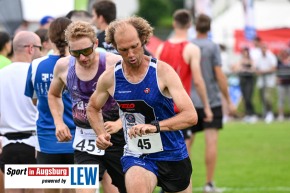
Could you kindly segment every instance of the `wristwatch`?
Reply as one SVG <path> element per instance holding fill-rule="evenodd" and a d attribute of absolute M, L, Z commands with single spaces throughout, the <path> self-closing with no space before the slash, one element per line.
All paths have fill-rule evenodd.
<path fill-rule="evenodd" d="M 159 121 L 158 120 L 154 120 L 149 124 L 156 126 L 156 132 L 154 133 L 160 133 L 160 128 Z"/>

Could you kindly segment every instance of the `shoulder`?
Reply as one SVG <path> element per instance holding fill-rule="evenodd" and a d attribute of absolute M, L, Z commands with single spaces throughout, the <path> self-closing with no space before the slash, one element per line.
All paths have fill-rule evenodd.
<path fill-rule="evenodd" d="M 100 84 L 104 86 L 102 87 L 109 88 L 114 84 L 114 66 L 109 66 L 101 75 L 99 78 L 98 83 L 99 86 Z"/>
<path fill-rule="evenodd" d="M 187 51 L 196 52 L 200 52 L 200 48 L 195 44 L 191 42 L 188 42 L 185 47 L 184 49 Z"/>
<path fill-rule="evenodd" d="M 106 64 L 109 68 L 109 66 L 114 66 L 118 61 L 122 60 L 122 57 L 119 55 L 108 52 L 106 52 Z"/>
<path fill-rule="evenodd" d="M 66 56 L 68 57 L 63 57 L 58 60 L 56 64 L 57 66 L 62 67 L 68 67 L 69 61 L 70 63 L 70 57 L 72 56 Z"/>
<path fill-rule="evenodd" d="M 68 57 L 63 57 L 58 60 L 57 61 L 55 67 L 55 71 L 58 72 L 63 72 L 68 70 L 70 59 L 71 56 L 66 56 Z"/>
<path fill-rule="evenodd" d="M 49 57 L 48 56 L 45 56 L 32 60 L 31 65 L 33 69 L 38 68 L 39 64 L 46 61 L 46 59 L 47 61 Z"/>
<path fill-rule="evenodd" d="M 159 77 L 170 77 L 170 76 L 173 72 L 175 75 L 175 70 L 167 63 L 161 60 L 157 60 L 157 72 Z"/>
<path fill-rule="evenodd" d="M 39 63 L 48 59 L 50 57 L 48 56 L 42 56 L 42 57 L 34 59 L 33 61 L 32 59 L 32 63 Z"/>

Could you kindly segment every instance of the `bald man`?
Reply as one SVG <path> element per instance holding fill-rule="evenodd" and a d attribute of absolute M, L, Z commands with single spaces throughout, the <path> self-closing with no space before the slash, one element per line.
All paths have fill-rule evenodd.
<path fill-rule="evenodd" d="M 0 160 L 1 164 L 1 171 L 4 172 L 4 164 L 36 164 L 35 151 L 35 135 L 37 115 L 37 110 L 30 99 L 24 95 L 25 83 L 28 69 L 31 61 L 41 56 L 41 40 L 34 32 L 22 31 L 17 33 L 13 41 L 13 46 L 14 56 L 12 60 L 13 63 L 0 70 L 0 132 L 3 136 L 2 143 L 3 148 Z M 25 190 L 19 189 L 6 189 L 6 193 L 21 193 Z M 31 189 L 33 193 L 39 193 L 42 191 L 37 189 Z"/>

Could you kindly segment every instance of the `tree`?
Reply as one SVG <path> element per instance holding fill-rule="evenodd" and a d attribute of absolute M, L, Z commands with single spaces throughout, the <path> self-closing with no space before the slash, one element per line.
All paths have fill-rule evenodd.
<path fill-rule="evenodd" d="M 152 26 L 155 26 L 159 25 L 161 20 L 166 17 L 171 17 L 172 4 L 171 1 L 165 0 L 139 0 L 139 9 L 137 13 L 138 16 L 142 17 L 148 21 Z"/>

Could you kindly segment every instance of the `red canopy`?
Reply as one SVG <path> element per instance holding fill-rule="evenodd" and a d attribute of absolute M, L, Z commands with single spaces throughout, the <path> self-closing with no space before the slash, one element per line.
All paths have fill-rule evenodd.
<path fill-rule="evenodd" d="M 284 28 L 280 29 L 262 30 L 257 30 L 257 36 L 261 38 L 262 42 L 263 42 L 276 54 L 280 51 L 288 47 L 290 43 L 290 28 Z M 240 53 L 240 49 L 246 46 L 251 47 L 253 46 L 251 42 L 245 39 L 244 32 L 243 30 L 236 30 L 235 33 L 235 51 Z"/>

